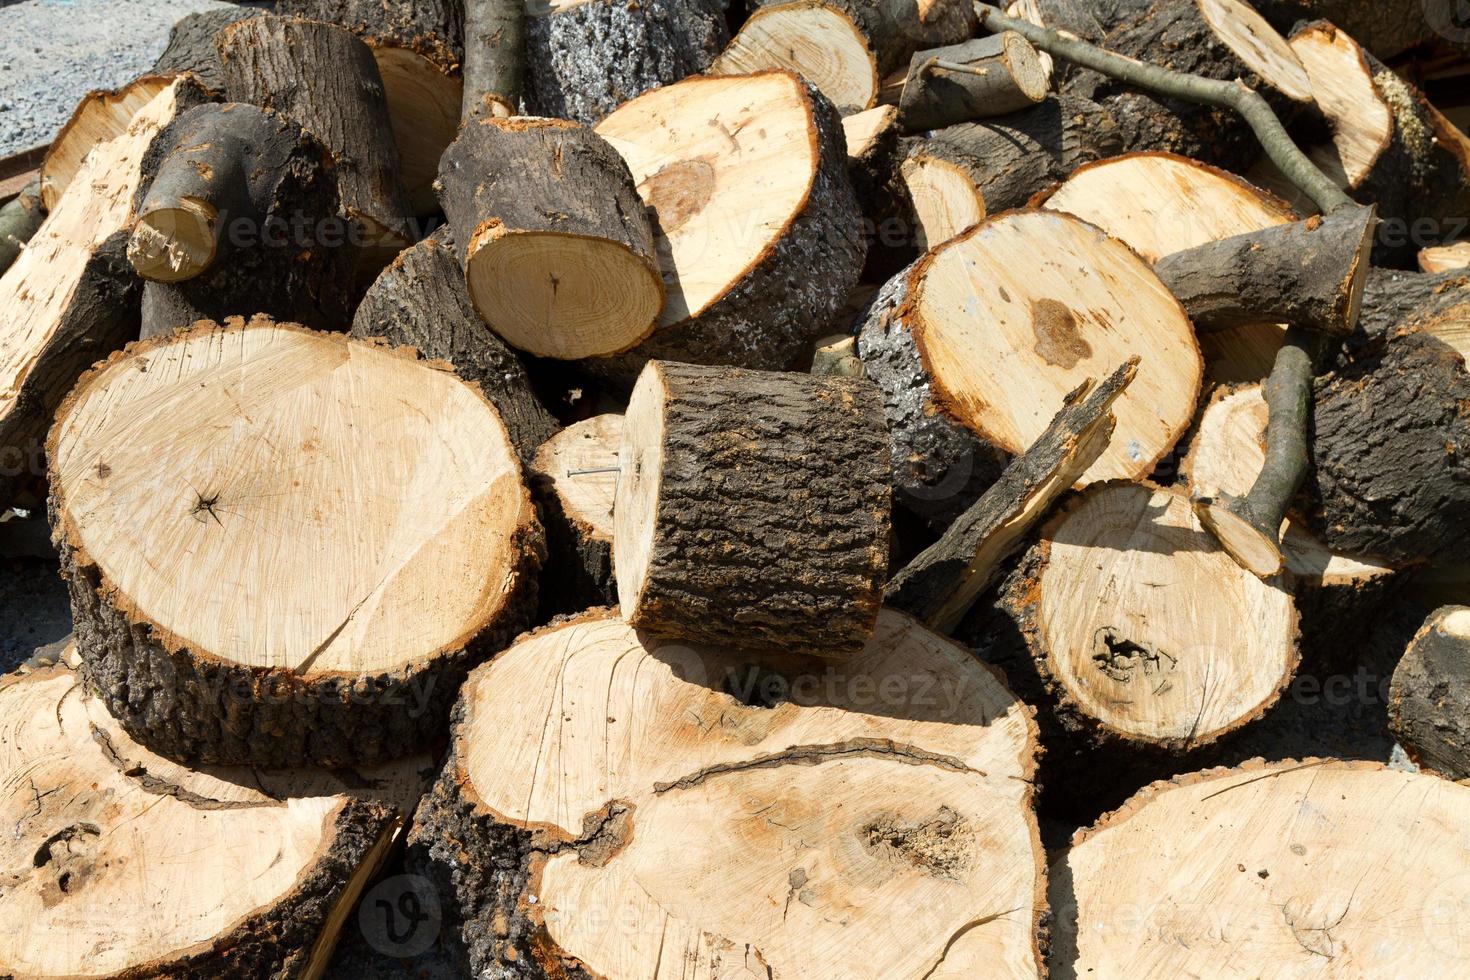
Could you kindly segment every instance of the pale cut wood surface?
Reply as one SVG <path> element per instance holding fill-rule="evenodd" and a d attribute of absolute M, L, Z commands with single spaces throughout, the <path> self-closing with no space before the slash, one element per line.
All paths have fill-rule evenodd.
<path fill-rule="evenodd" d="M 842 10 L 814 0 L 796 0 L 790 3 L 762 6 L 755 10 L 722 54 L 711 65 L 707 72 L 713 75 L 739 75 L 774 68 L 792 69 L 811 82 L 845 115 L 873 108 L 877 99 L 879 80 L 876 60 L 863 33 Z"/>
<path fill-rule="evenodd" d="M 982 220 L 986 215 L 986 205 L 983 193 L 967 170 L 949 161 L 920 153 L 909 157 L 900 165 L 900 176 L 907 190 L 916 223 L 915 245 L 921 249 L 932 248 L 947 241 Z"/>
<path fill-rule="evenodd" d="M 622 438 L 624 418 L 619 414 L 603 414 L 571 424 L 546 441 L 537 453 L 531 469 L 549 478 L 566 516 L 585 529 L 594 539 L 612 542 L 614 501 L 619 480 L 619 449 Z"/>
<path fill-rule="evenodd" d="M 1312 160 L 1329 176 L 1348 189 L 1357 188 L 1369 174 L 1392 142 L 1394 122 L 1390 107 L 1374 83 L 1373 74 L 1360 48 L 1353 39 L 1324 25 L 1316 25 L 1292 37 L 1290 44 L 1306 70 L 1317 105 L 1327 119 L 1332 131 L 1332 141 L 1311 151 Z"/>
<path fill-rule="evenodd" d="M 1308 74 L 1297 55 L 1286 41 L 1250 4 L 1239 0 L 1196 0 L 1201 13 L 1206 21 L 1226 44 L 1249 68 L 1279 91 L 1298 102 L 1310 102 L 1313 92 Z"/>
<path fill-rule="evenodd" d="M 116 89 L 91 92 L 80 102 L 67 123 L 52 142 L 40 169 L 42 201 L 48 211 L 56 209 L 64 192 L 80 171 L 87 156 L 95 148 L 127 132 L 135 115 L 174 82 L 170 75 L 146 75 Z"/>

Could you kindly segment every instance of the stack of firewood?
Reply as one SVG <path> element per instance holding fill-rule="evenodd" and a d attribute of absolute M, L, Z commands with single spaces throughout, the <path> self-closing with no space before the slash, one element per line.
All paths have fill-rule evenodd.
<path fill-rule="evenodd" d="M 1 974 L 20 976 L 320 976 L 374 881 L 400 867 L 432 895 L 437 941 L 474 977 L 812 977 L 1461 975 L 1470 959 L 1469 788 L 1470 609 L 1447 604 L 1397 647 L 1386 723 L 1419 769 L 1307 756 L 1273 732 L 1295 677 L 1353 671 L 1377 624 L 1411 600 L 1470 604 L 1459 555 L 1470 538 L 1470 250 L 1456 242 L 1470 208 L 1470 142 L 1401 71 L 1422 54 L 1462 62 L 1470 44 L 1435 4 L 1229 0 L 791 0 L 727 6 L 716 0 L 284 0 L 275 14 L 242 9 L 191 16 L 147 76 L 85 100 L 48 152 L 36 186 L 0 214 L 0 508 L 46 505 L 75 624 L 64 661 L 0 679 Z"/>

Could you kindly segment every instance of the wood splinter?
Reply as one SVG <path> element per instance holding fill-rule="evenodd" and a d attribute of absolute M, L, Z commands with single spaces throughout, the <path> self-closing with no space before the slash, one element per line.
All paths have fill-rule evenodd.
<path fill-rule="evenodd" d="M 899 123 L 908 131 L 934 129 L 982 117 L 1001 116 L 1031 107 L 1047 98 L 1048 80 L 1036 49 L 1019 34 L 1010 31 L 914 54 L 899 105 Z"/>

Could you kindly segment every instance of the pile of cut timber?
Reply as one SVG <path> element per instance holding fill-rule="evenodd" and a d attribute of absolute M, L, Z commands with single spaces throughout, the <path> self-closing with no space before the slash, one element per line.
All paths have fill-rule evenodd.
<path fill-rule="evenodd" d="M 1224 976 L 1464 974 L 1470 772 L 1470 302 L 1470 142 L 1415 82 L 1470 71 L 1463 39 L 1434 2 L 1385 3 L 1380 17 L 1335 0 L 757 0 L 287 0 L 185 18 L 152 71 L 80 103 L 24 193 L 0 211 L 0 511 L 6 525 L 45 507 L 75 631 L 61 659 L 0 678 L 0 976 L 360 977 L 365 954 L 406 970 L 491 978 Z M 1310 719 L 1343 726 L 1341 758 L 1299 738 L 1304 703 L 1345 691 Z"/>

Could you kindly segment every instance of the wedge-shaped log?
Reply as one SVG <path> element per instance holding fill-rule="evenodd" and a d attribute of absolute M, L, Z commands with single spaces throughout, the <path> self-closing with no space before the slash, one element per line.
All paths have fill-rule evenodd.
<path fill-rule="evenodd" d="M 116 89 L 91 91 L 79 102 L 68 121 L 53 139 L 39 169 L 41 201 L 48 212 L 56 210 L 65 191 L 82 167 L 86 158 L 94 148 L 125 134 L 136 115 L 162 92 L 171 88 L 178 89 L 176 78 L 167 74 L 148 74 Z M 206 101 L 210 96 L 196 84 L 191 87 L 191 105 Z"/>
<path fill-rule="evenodd" d="M 470 384 L 403 351 L 260 319 L 219 326 L 205 321 L 187 332 L 136 343 L 85 377 L 61 409 L 50 439 L 52 525 L 71 593 L 83 676 L 130 734 L 156 751 L 181 761 L 278 766 L 312 762 L 344 765 L 410 754 L 438 736 L 461 678 L 477 658 L 496 650 L 530 621 L 542 552 L 540 528 L 506 429 L 491 404 Z"/>
<path fill-rule="evenodd" d="M 614 505 L 619 479 L 619 462 L 624 416 L 604 413 L 575 423 L 552 436 L 539 448 L 530 467 L 530 483 L 546 526 L 548 557 L 540 588 L 542 617 L 617 603 L 617 592 L 613 571 Z"/>

